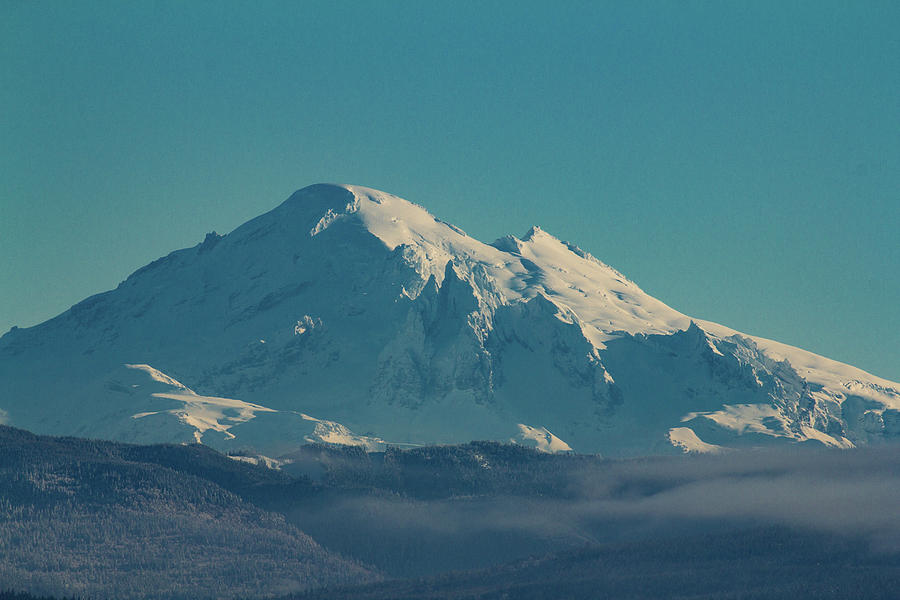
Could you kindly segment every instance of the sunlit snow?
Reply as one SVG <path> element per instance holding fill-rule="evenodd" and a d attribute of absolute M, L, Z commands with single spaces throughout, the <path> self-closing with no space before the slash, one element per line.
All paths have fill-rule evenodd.
<path fill-rule="evenodd" d="M 486 244 L 428 213 L 423 207 L 386 193 L 358 186 L 315 185 L 296 192 L 282 204 L 224 236 L 211 235 L 195 247 L 177 251 L 136 271 L 115 289 L 87 299 L 54 319 L 32 328 L 12 330 L 0 339 L 0 415 L 9 423 L 43 433 L 88 435 L 130 441 L 201 442 L 274 456 L 310 441 L 382 448 L 387 441 L 398 444 L 460 443 L 476 439 L 515 440 L 541 449 L 629 455 L 777 443 L 816 442 L 841 448 L 900 437 L 900 385 L 799 349 L 686 316 L 649 295 L 615 269 L 537 227 Z"/>

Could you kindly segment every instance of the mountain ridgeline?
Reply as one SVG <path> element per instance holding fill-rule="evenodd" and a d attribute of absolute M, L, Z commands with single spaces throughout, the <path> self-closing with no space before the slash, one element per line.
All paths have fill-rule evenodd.
<path fill-rule="evenodd" d="M 643 292 L 634 282 L 580 249 L 537 228 L 487 245 L 430 215 L 424 208 L 389 194 L 357 186 L 317 185 L 299 190 L 279 206 L 223 236 L 211 234 L 198 246 L 174 252 L 136 271 L 113 290 L 88 298 L 55 318 L 29 329 L 14 329 L 0 338 L 0 419 L 38 433 L 84 436 L 142 443 L 199 441 L 222 450 L 251 450 L 271 457 L 287 453 L 308 442 L 343 443 L 380 451 L 388 444 L 423 445 L 481 440 L 516 441 L 548 452 L 571 451 L 615 456 L 720 451 L 725 448 L 806 442 L 844 448 L 898 439 L 900 435 L 900 385 L 810 353 L 681 314 Z"/>

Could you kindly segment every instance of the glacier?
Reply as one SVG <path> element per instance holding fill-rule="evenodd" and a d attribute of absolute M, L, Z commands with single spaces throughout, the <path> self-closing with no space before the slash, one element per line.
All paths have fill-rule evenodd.
<path fill-rule="evenodd" d="M 136 271 L 114 289 L 86 299 L 53 319 L 29 328 L 15 328 L 0 338 L 0 415 L 6 423 L 44 434 L 84 436 L 132 442 L 201 442 L 223 450 L 250 450 L 275 457 L 308 442 L 354 444 L 374 451 L 389 444 L 418 445 L 488 440 L 515 441 L 549 452 L 566 451 L 622 456 L 683 452 L 716 452 L 759 445 L 809 443 L 845 448 L 900 439 L 900 386 L 845 364 L 677 312 L 592 255 L 535 227 L 520 238 L 508 236 L 486 245 L 397 196 L 360 186 L 319 184 L 299 190 L 280 205 L 223 236 L 211 232 L 201 244 L 172 253 Z"/>

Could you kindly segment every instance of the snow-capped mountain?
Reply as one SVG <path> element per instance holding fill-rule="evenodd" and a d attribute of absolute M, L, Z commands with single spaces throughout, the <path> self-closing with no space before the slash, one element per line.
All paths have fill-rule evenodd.
<path fill-rule="evenodd" d="M 515 440 L 546 450 L 628 455 L 674 451 L 717 451 L 723 447 L 810 441 L 842 447 L 900 438 L 900 385 L 790 346 L 742 334 L 723 326 L 685 316 L 643 292 L 635 283 L 580 249 L 537 228 L 486 245 L 399 197 L 358 186 L 316 185 L 299 190 L 278 207 L 223 236 L 212 234 L 194 248 L 176 251 L 136 271 L 113 290 L 88 298 L 55 318 L 32 328 L 11 330 L 0 339 L 0 421 L 40 433 L 80 435 L 129 441 L 200 441 L 223 449 L 246 448 L 273 455 L 309 440 L 363 445 L 453 443 L 478 439 Z"/>

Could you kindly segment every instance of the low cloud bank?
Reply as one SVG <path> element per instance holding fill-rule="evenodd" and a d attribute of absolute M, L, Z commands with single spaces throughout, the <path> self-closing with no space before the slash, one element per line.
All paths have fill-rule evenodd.
<path fill-rule="evenodd" d="M 795 527 L 821 532 L 864 536 L 881 549 L 900 551 L 900 446 L 884 446 L 874 448 L 839 451 L 799 447 L 731 453 L 724 455 L 611 462 L 607 472 L 586 472 L 571 481 L 583 503 L 584 517 L 678 520 L 683 519 L 708 522 L 739 521 Z"/>
<path fill-rule="evenodd" d="M 863 540 L 874 551 L 900 552 L 900 448 L 895 446 L 839 451 L 798 447 L 729 453 L 725 455 L 572 462 L 557 493 L 497 495 L 420 500 L 393 494 L 347 497 L 307 514 L 300 527 L 333 536 L 337 525 L 348 529 L 348 541 L 362 530 L 386 544 L 429 544 L 467 548 L 497 539 L 535 553 L 594 543 L 647 539 L 660 536 L 701 534 L 735 528 L 781 526 L 816 533 L 844 535 Z"/>

